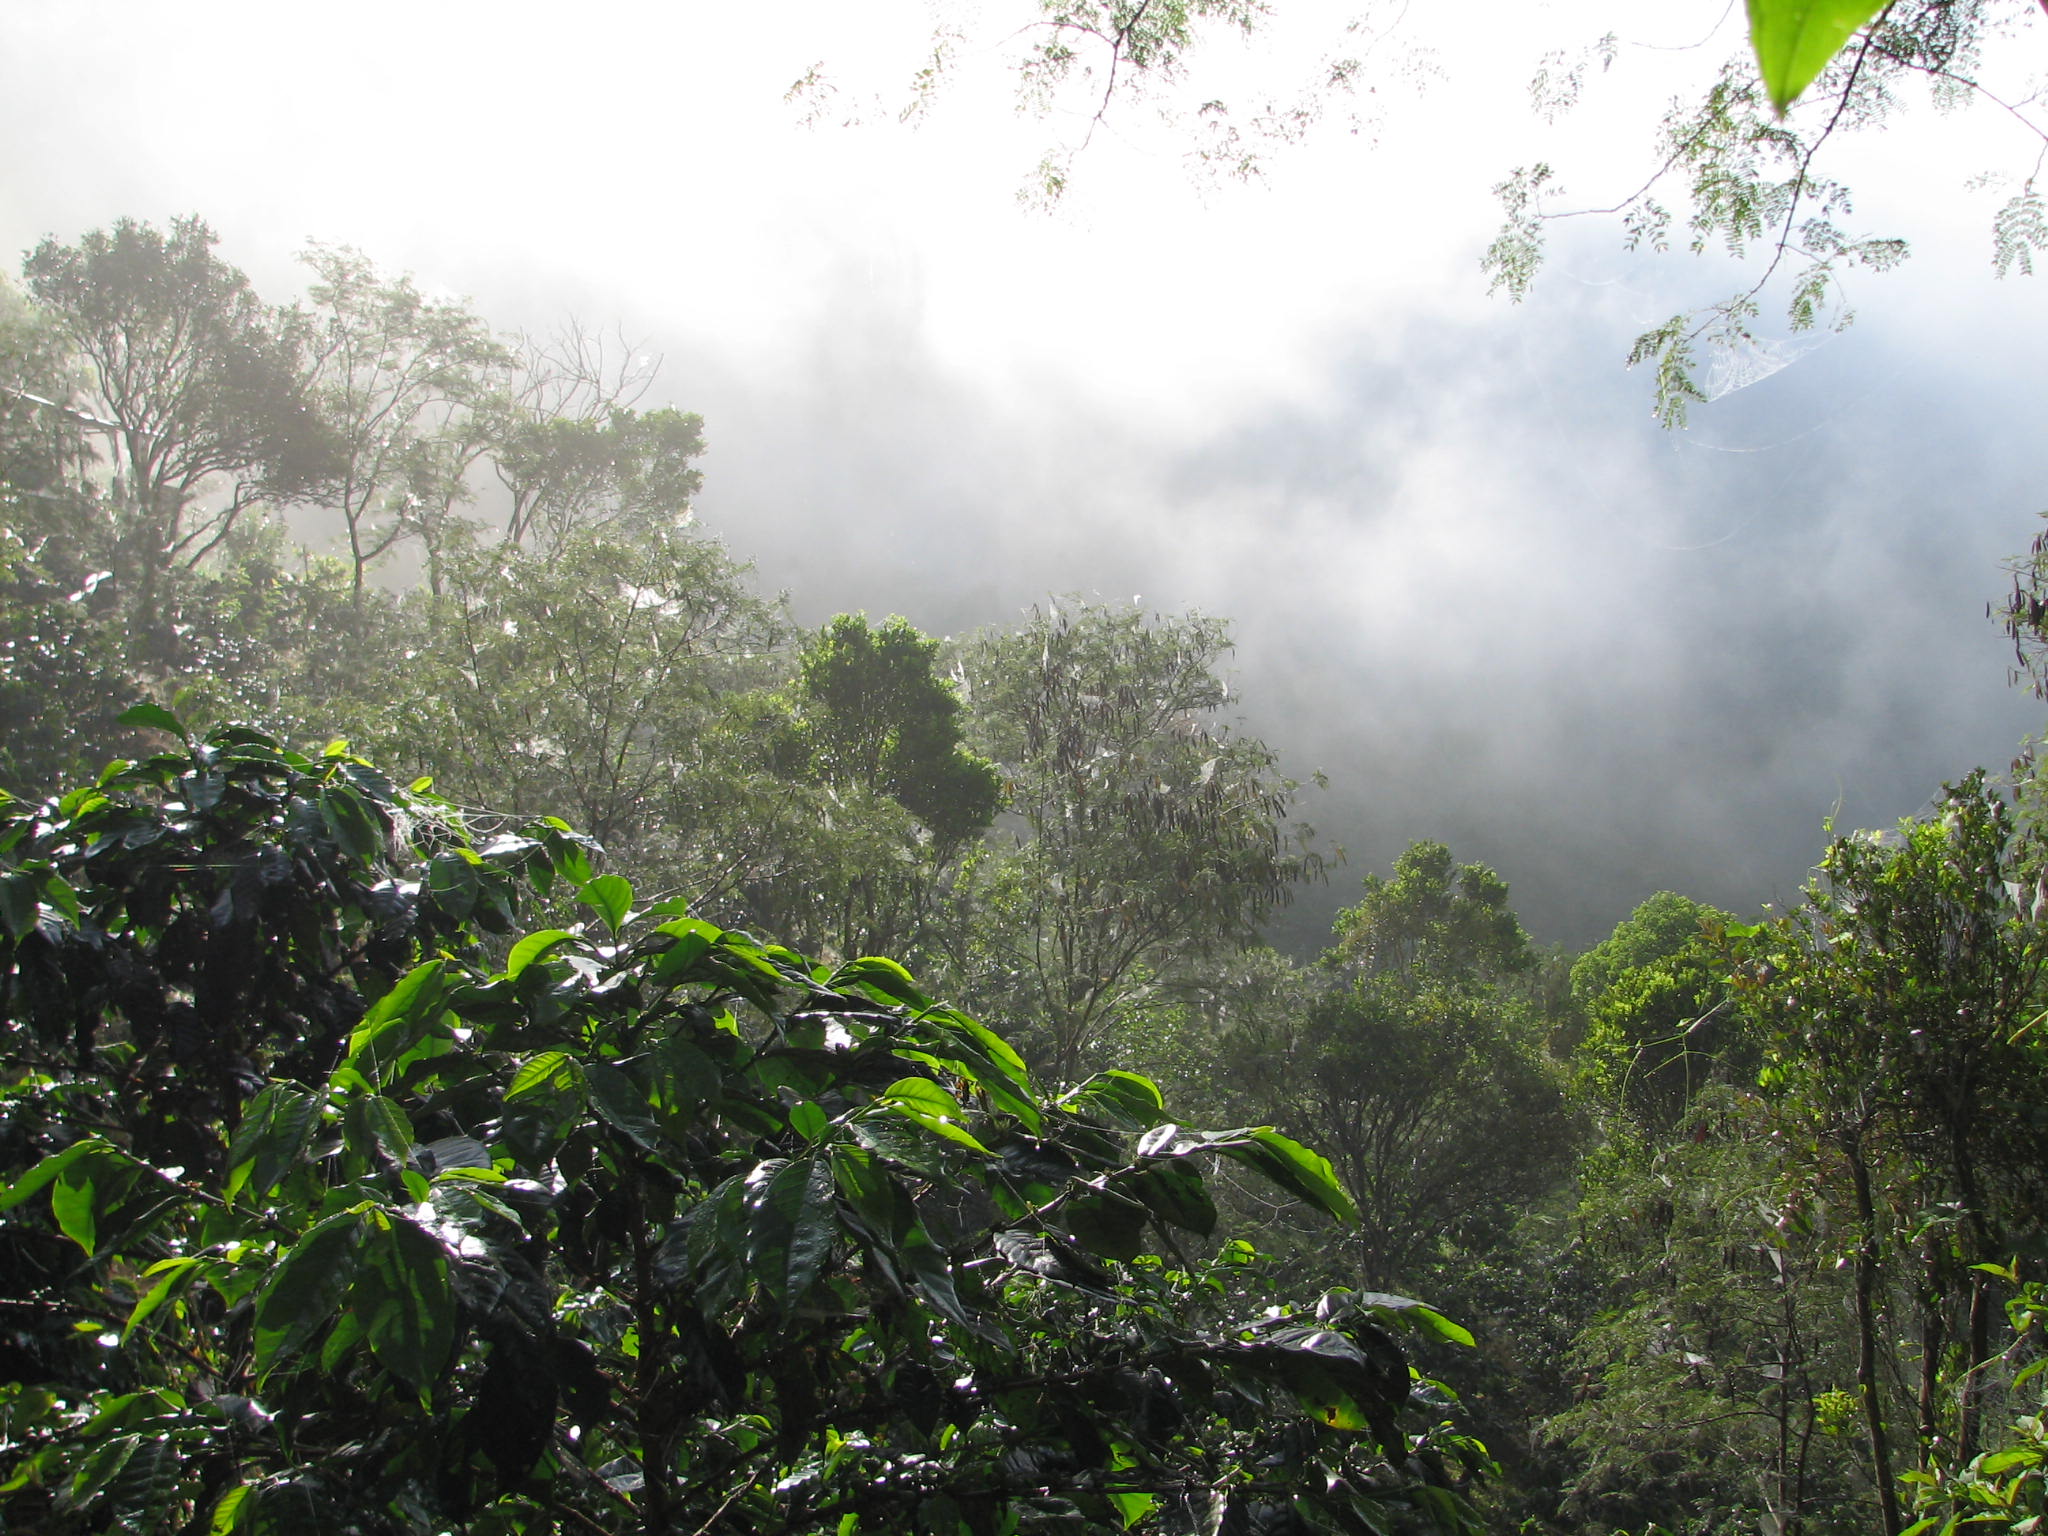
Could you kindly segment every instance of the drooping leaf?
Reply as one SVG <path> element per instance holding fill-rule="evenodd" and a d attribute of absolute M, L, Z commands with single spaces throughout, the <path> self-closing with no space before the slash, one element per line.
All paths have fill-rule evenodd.
<path fill-rule="evenodd" d="M 1111 1070 L 1098 1073 L 1065 1095 L 1060 1101 L 1061 1106 L 1072 1113 L 1095 1119 L 1121 1130 L 1143 1131 L 1159 1123 L 1164 1113 L 1163 1098 L 1157 1086 L 1149 1079 L 1128 1071 Z"/>
<path fill-rule="evenodd" d="M 189 735 L 182 723 L 170 711 L 155 703 L 143 702 L 130 707 L 117 716 L 119 723 L 134 729 L 153 729 L 189 741 Z"/>
<path fill-rule="evenodd" d="M 439 1241 L 408 1219 L 373 1210 L 365 1219 L 365 1235 L 348 1301 L 360 1321 L 373 1354 L 384 1367 L 419 1392 L 425 1390 L 446 1366 L 455 1338 L 455 1305 L 446 1253 Z"/>
<path fill-rule="evenodd" d="M 328 1218 L 310 1229 L 277 1264 L 257 1297 L 254 1322 L 254 1364 L 260 1377 L 289 1360 L 333 1316 L 355 1273 L 363 1219 L 357 1211 L 348 1211 Z"/>
<path fill-rule="evenodd" d="M 287 1172 L 300 1161 L 320 1113 L 320 1098 L 283 1083 L 270 1083 L 249 1102 L 228 1152 L 228 1174 L 223 1193 L 232 1204 L 245 1190 L 255 1200 L 267 1195 Z"/>
<path fill-rule="evenodd" d="M 1341 1221 L 1354 1222 L 1358 1219 L 1356 1208 L 1337 1179 L 1327 1159 L 1269 1127 L 1256 1127 L 1206 1138 L 1211 1150 L 1255 1169 L 1280 1188 Z"/>

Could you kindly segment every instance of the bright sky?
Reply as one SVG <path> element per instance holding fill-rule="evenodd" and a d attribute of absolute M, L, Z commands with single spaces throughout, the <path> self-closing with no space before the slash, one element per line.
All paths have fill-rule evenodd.
<path fill-rule="evenodd" d="M 1191 180 L 1184 132 L 1131 109 L 1096 136 L 1059 215 L 1028 214 L 1013 195 L 1043 151 L 1079 127 L 1015 114 L 999 17 L 1029 18 L 1024 0 L 954 6 L 975 28 L 930 119 L 913 131 L 888 120 L 945 13 L 919 4 L 433 4 L 8 0 L 0 32 L 0 251 L 134 217 L 205 216 L 266 295 L 290 296 L 307 237 L 352 244 L 508 325 L 616 321 L 665 355 L 676 403 L 705 412 L 711 445 L 703 513 L 806 613 L 898 607 L 934 629 L 996 620 L 1052 590 L 1079 588 L 1232 615 L 1253 724 L 1339 786 L 1312 816 L 1369 867 L 1425 834 L 1498 864 L 1559 937 L 1592 938 L 1659 885 L 1739 903 L 1790 893 L 1837 798 L 1849 819 L 1888 821 L 1979 760 L 2001 764 L 2037 712 L 2008 693 L 1982 606 L 2048 498 L 2041 287 L 1987 276 L 1991 194 L 1958 183 L 2013 152 L 1985 112 L 1871 136 L 1854 164 L 1867 218 L 1904 222 L 1920 253 L 1902 276 L 1857 284 L 1860 324 L 1670 436 L 1648 423 L 1648 382 L 1618 367 L 1635 331 L 1733 285 L 1712 263 L 1624 257 L 1611 224 L 1560 225 L 1555 259 L 1527 306 L 1487 298 L 1477 261 L 1498 220 L 1488 189 L 1514 166 L 1544 156 L 1589 204 L 1634 190 L 1661 103 L 1698 85 L 1737 40 L 1735 4 L 1381 4 L 1364 19 L 1383 30 L 1357 94 L 1258 188 Z M 1292 92 L 1361 6 L 1275 0 L 1277 18 L 1252 45 L 1212 52 L 1188 99 Z M 1555 131 L 1530 114 L 1526 83 L 1547 49 L 1581 49 L 1615 26 L 1622 58 Z M 818 63 L 871 125 L 805 129 L 782 93 Z M 2042 56 L 2039 25 L 2010 43 Z"/>

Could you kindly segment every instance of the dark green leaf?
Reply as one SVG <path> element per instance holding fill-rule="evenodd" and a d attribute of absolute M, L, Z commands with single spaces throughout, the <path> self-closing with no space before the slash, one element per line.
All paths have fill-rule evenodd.
<path fill-rule="evenodd" d="M 351 786 L 332 783 L 321 790 L 320 803 L 322 816 L 331 835 L 340 846 L 357 858 L 366 862 L 373 860 L 385 849 L 385 831 L 377 815 L 366 802 L 360 791 Z"/>
<path fill-rule="evenodd" d="M 1159 1161 L 1115 1181 L 1116 1188 L 1136 1197 L 1160 1220 L 1206 1237 L 1214 1231 L 1219 1216 L 1200 1171 L 1184 1160 Z"/>
<path fill-rule="evenodd" d="M 644 1093 L 624 1070 L 610 1063 L 593 1061 L 583 1064 L 583 1074 L 592 1106 L 604 1120 L 650 1151 L 659 1145 L 660 1135 Z"/>
<path fill-rule="evenodd" d="M 257 1297 L 254 1324 L 254 1364 L 260 1377 L 294 1356 L 333 1315 L 355 1272 L 363 1218 L 351 1210 L 329 1218 L 312 1228 L 279 1262 Z"/>
<path fill-rule="evenodd" d="M 300 1161 L 320 1113 L 321 1099 L 282 1083 L 272 1083 L 261 1090 L 245 1109 L 228 1153 L 228 1174 L 223 1193 L 231 1203 L 245 1188 L 255 1200 L 267 1195 L 287 1172 Z"/>
<path fill-rule="evenodd" d="M 349 1300 L 378 1362 L 417 1391 L 423 1391 L 437 1378 L 448 1362 L 455 1338 L 455 1308 L 446 1253 L 438 1241 L 410 1220 L 377 1211 L 367 1217 L 367 1230 Z"/>
<path fill-rule="evenodd" d="M 782 1166 L 762 1188 L 750 1211 L 747 1245 L 747 1266 L 771 1297 L 785 1308 L 796 1307 L 815 1281 L 839 1232 L 832 1167 L 825 1159 L 814 1157 Z"/>
<path fill-rule="evenodd" d="M 14 871 L 0 877 L 0 919 L 9 937 L 19 940 L 34 930 L 38 918 L 41 881 L 40 875 L 30 871 Z"/>
<path fill-rule="evenodd" d="M 350 1150 L 374 1163 L 379 1156 L 395 1166 L 408 1166 L 414 1146 L 412 1128 L 403 1111 L 390 1099 L 374 1094 L 361 1094 L 350 1100 L 344 1115 L 344 1136 Z"/>
<path fill-rule="evenodd" d="M 1061 1215 L 1068 1232 L 1080 1246 L 1102 1257 L 1129 1262 L 1143 1252 L 1143 1230 L 1147 1216 L 1146 1207 L 1139 1202 L 1107 1190 L 1079 1192 L 1063 1205 Z"/>

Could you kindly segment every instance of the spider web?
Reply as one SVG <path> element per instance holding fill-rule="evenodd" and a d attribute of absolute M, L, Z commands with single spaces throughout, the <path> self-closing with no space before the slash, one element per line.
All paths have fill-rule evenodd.
<path fill-rule="evenodd" d="M 1747 336 L 1716 347 L 1709 362 L 1703 387 L 1709 401 L 1716 401 L 1772 376 L 1822 344 L 1826 337 L 1762 338 Z"/>

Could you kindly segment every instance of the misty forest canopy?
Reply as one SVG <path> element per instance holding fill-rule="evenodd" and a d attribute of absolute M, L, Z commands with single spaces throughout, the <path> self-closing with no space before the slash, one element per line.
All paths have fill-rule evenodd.
<path fill-rule="evenodd" d="M 2038 775 L 1963 776 L 1919 819 L 1830 841 L 1797 908 L 1736 915 L 1663 892 L 1578 957 L 1532 942 L 1498 873 L 1427 840 L 1359 883 L 1317 955 L 1267 948 L 1267 923 L 1324 866 L 1274 748 L 1234 727 L 1222 620 L 1053 598 L 1009 627 L 943 640 L 853 611 L 807 631 L 689 514 L 706 437 L 625 338 L 579 326 L 520 336 L 343 246 L 308 249 L 300 295 L 259 294 L 197 217 L 44 240 L 0 303 L 0 1145 L 0 1508 L 9 1527 L 42 1532 L 1148 1532 L 1910 1533 L 2037 1528 L 2043 1508 L 2047 872 Z M 1902 254 L 1835 231 L 1814 154 L 1913 78 L 1960 90 L 2019 9 L 1897 5 L 1850 39 L 1783 121 L 1746 62 L 1663 130 L 1696 245 L 1755 243 L 1798 279 L 1792 322 L 1818 323 L 1841 270 Z M 1254 17 L 1201 5 L 1049 11 L 1030 57 L 1040 87 L 1164 79 L 1203 27 Z M 1673 414 L 1698 395 L 1693 346 L 1743 337 L 1762 287 L 1639 348 Z M 1515 181 L 1494 275 L 1518 293 L 1540 255 L 1542 167 Z M 2048 637 L 2047 556 L 2017 559 L 2007 626 L 2034 677 Z M 2040 243 L 2021 196 L 2003 250 L 2023 270 Z M 1672 219 L 1645 191 L 1630 236 L 1657 245 Z"/>
<path fill-rule="evenodd" d="M 1508 166 L 1495 189 L 1503 224 L 1480 262 L 1492 289 L 1522 301 L 1541 271 L 1547 235 L 1559 221 L 1617 222 L 1625 250 L 1650 255 L 1680 247 L 1736 274 L 1733 289 L 1691 304 L 1633 338 L 1625 362 L 1649 370 L 1658 420 L 1682 428 L 1690 410 L 1775 370 L 1797 334 L 1851 324 L 1850 292 L 1860 274 L 1892 270 L 1909 257 L 1907 238 L 1859 226 L 1852 188 L 1832 170 L 1856 132 L 1914 133 L 1905 116 L 1917 104 L 1945 113 L 1976 105 L 1998 126 L 1985 164 L 1957 168 L 1957 180 L 1999 198 L 1986 223 L 1995 273 L 2029 275 L 2048 244 L 2048 212 L 2037 184 L 2048 126 L 2039 109 L 2042 7 L 2023 0 L 1746 0 L 1747 30 L 1722 32 L 1732 7 L 1705 40 L 1664 34 L 1661 8 L 1629 10 L 1616 32 L 1578 38 L 1554 34 L 1528 85 L 1531 113 L 1547 127 L 1588 105 L 1601 77 L 1652 57 L 1699 54 L 1707 66 L 1657 122 L 1616 122 L 1611 142 L 1637 147 L 1627 164 L 1590 170 L 1590 191 L 1573 167 L 1540 159 Z M 1014 81 L 1019 109 L 1065 125 L 1019 192 L 1027 205 L 1058 205 L 1102 130 L 1126 131 L 1155 116 L 1197 179 L 1258 180 L 1277 156 L 1322 131 L 1369 132 L 1380 108 L 1372 98 L 1391 83 L 1450 90 L 1427 45 L 1409 37 L 1410 8 L 1390 3 L 1331 25 L 1295 79 L 1246 84 L 1226 67 L 1244 48 L 1290 24 L 1316 32 L 1314 6 L 1251 0 L 981 0 L 938 29 L 900 98 L 879 97 L 867 117 L 916 122 L 940 113 L 945 92 L 971 60 L 1000 59 Z M 861 123 L 827 58 L 796 82 L 789 93 L 811 123 Z"/>

